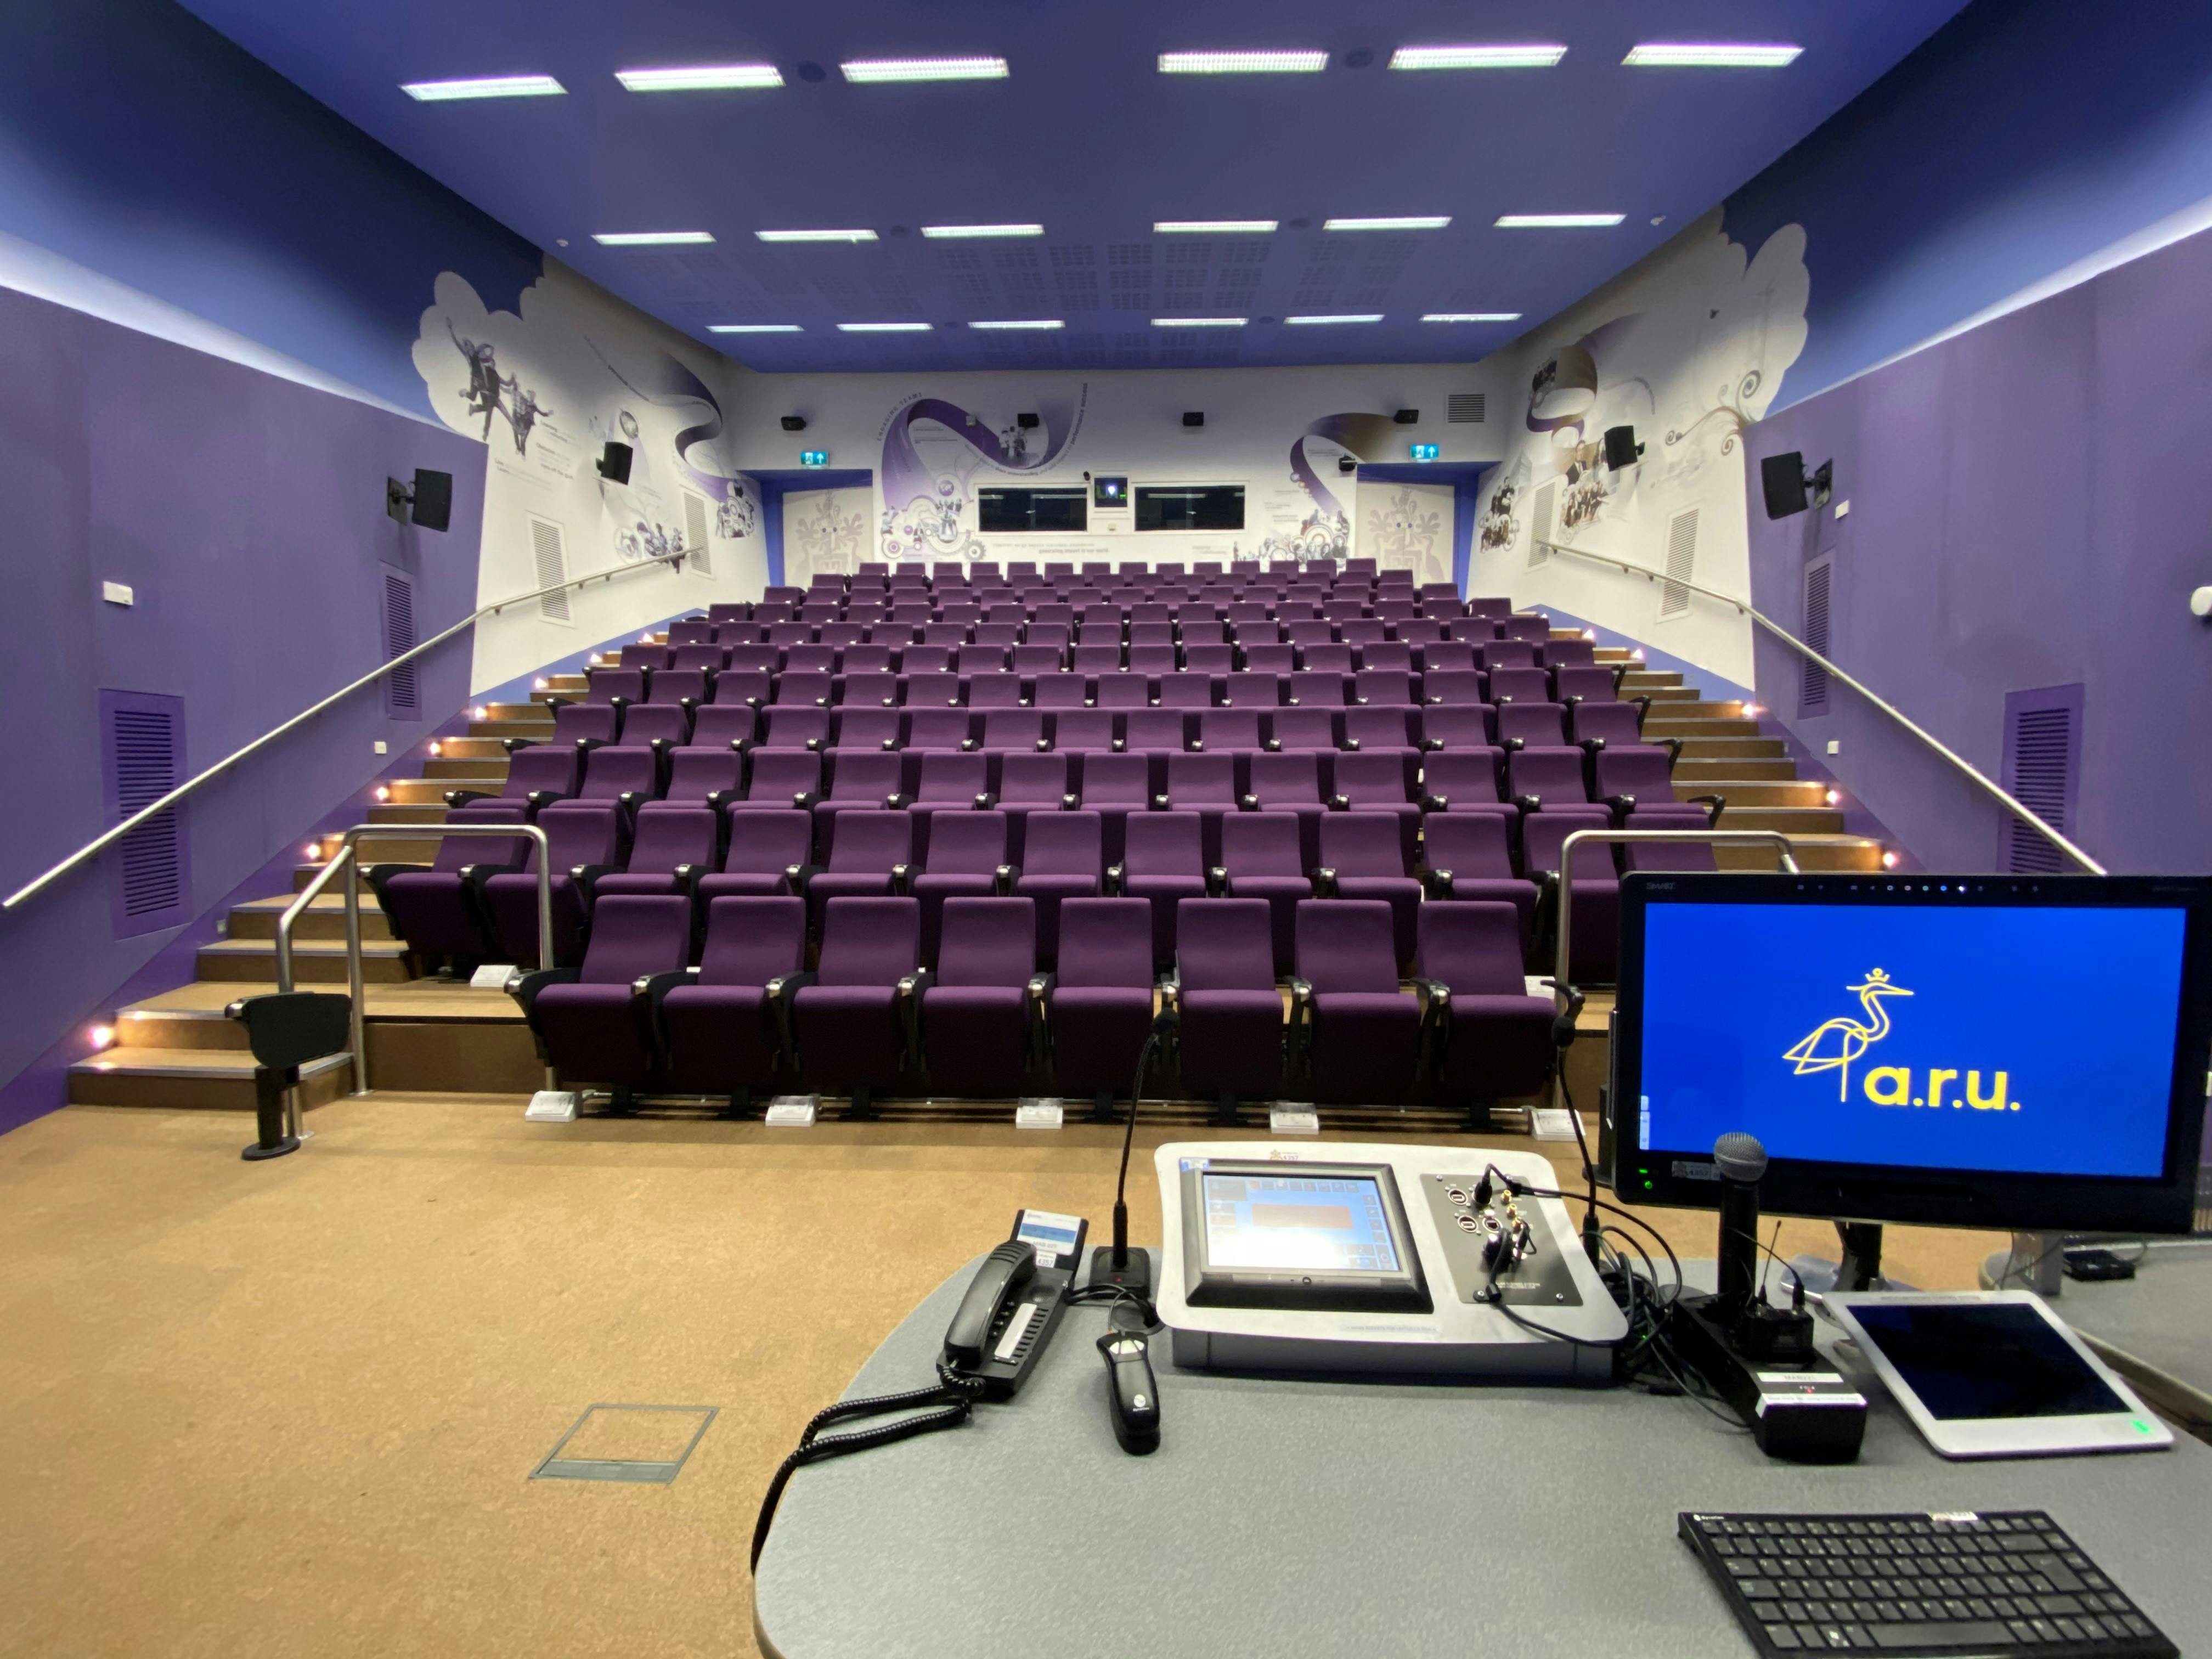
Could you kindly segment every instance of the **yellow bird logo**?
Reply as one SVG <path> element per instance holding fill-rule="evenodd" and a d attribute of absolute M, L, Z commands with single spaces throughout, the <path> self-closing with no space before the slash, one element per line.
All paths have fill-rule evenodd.
<path fill-rule="evenodd" d="M 1826 1021 L 1782 1056 L 1794 1064 L 1797 1077 L 1832 1069 L 1839 1073 L 1838 1100 L 1848 1099 L 1849 1068 L 1875 1042 L 1889 1034 L 1891 1023 L 1881 998 L 1913 995 L 1913 992 L 1893 983 L 1883 969 L 1873 968 L 1864 981 L 1844 988 L 1857 994 L 1868 1018 L 1864 1021 L 1842 1016 Z"/>

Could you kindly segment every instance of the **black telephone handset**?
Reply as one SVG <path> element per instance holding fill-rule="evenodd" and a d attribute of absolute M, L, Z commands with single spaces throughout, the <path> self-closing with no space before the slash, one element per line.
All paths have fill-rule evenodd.
<path fill-rule="evenodd" d="M 1020 1389 L 1042 1355 L 1065 1307 L 1087 1232 L 1087 1220 L 1024 1209 L 1018 1213 L 1011 1237 L 985 1257 L 964 1293 L 944 1339 L 942 1364 L 945 1370 L 980 1381 L 984 1399 L 1006 1399 Z"/>

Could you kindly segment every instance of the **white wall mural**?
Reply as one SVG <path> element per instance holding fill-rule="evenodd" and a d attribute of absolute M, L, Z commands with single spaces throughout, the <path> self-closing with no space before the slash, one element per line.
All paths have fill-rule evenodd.
<path fill-rule="evenodd" d="M 781 502 L 785 583 L 805 588 L 816 573 L 848 574 L 872 556 L 870 551 L 870 520 L 873 504 L 872 492 L 864 486 L 786 493 Z"/>
<path fill-rule="evenodd" d="M 489 447 L 479 602 L 672 552 L 689 555 L 678 568 L 578 591 L 528 617 L 518 612 L 477 630 L 472 687 L 480 690 L 527 673 L 544 662 L 695 605 L 757 596 L 766 580 L 758 486 L 732 463 L 718 383 L 729 365 L 550 261 L 544 276 L 523 293 L 517 313 L 489 312 L 467 281 L 450 271 L 439 276 L 412 353 L 434 409 L 448 427 L 481 439 Z M 619 484 L 600 476 L 596 462 L 610 441 L 630 447 L 630 476 Z"/>
<path fill-rule="evenodd" d="M 1380 568 L 1413 570 L 1417 584 L 1452 581 L 1452 539 L 1455 500 L 1453 488 L 1427 484 L 1371 483 L 1364 485 L 1359 495 L 1363 514 L 1354 550 L 1359 556 L 1376 558 Z"/>
<path fill-rule="evenodd" d="M 1545 550 L 1544 543 L 1589 550 L 1729 593 L 1747 592 L 1748 557 L 1741 431 L 1764 414 L 1805 343 L 1808 282 L 1802 226 L 1778 229 L 1755 253 L 1727 238 L 1717 209 L 1620 277 L 1531 336 L 1508 366 L 1518 383 L 1504 463 L 1485 480 L 1469 574 L 1472 591 L 1509 592 L 1522 605 L 1545 604 L 1644 639 L 1743 684 L 1752 678 L 1749 622 L 1668 585 Z M 1638 463 L 1614 471 L 1602 459 L 1603 433 L 1632 425 L 1644 450 Z"/>

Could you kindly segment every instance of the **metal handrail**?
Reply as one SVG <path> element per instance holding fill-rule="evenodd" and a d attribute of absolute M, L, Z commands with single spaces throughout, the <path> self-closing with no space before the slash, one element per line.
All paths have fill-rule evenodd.
<path fill-rule="evenodd" d="M 514 606 L 653 566 L 678 563 L 688 553 L 655 556 L 515 596 L 481 607 L 468 617 L 326 696 L 235 751 L 101 834 L 0 902 L 0 912 L 13 910 L 146 822 L 173 808 L 209 781 L 353 694 L 379 681 L 393 669 L 416 659 L 479 622 Z"/>
<path fill-rule="evenodd" d="M 1775 830 L 1642 830 L 1607 829 L 1573 831 L 1561 843 L 1555 990 L 1563 998 L 1570 980 L 1570 959 L 1572 853 L 1580 844 L 1589 843 L 1607 845 L 1674 842 L 1712 845 L 1755 843 L 1775 846 L 1782 874 L 1800 874 L 1790 836 Z"/>
<path fill-rule="evenodd" d="M 344 888 L 354 1094 L 368 1091 L 358 859 L 349 856 L 362 840 L 398 839 L 429 836 L 526 836 L 535 843 L 540 968 L 547 970 L 556 967 L 551 925 L 550 852 L 545 831 L 533 824 L 447 823 L 417 825 L 359 824 L 345 832 L 340 854 L 332 865 L 344 863 L 348 872 Z M 546 1068 L 547 1087 L 557 1086 L 554 1067 Z"/>
<path fill-rule="evenodd" d="M 1966 775 L 1969 781 L 2091 874 L 2106 874 L 2103 866 L 1983 772 L 1855 677 L 1742 599 L 1629 561 L 1537 538 L 1534 544 L 1614 567 L 1729 606 L 1853 690 Z"/>
<path fill-rule="evenodd" d="M 276 980 L 278 994 L 289 994 L 295 989 L 293 963 L 292 933 L 296 921 L 341 869 L 353 860 L 353 850 L 348 846 L 325 866 L 279 917 L 276 938 Z"/>

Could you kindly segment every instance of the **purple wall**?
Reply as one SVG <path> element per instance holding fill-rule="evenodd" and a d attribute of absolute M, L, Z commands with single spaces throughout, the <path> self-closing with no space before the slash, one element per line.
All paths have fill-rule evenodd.
<path fill-rule="evenodd" d="M 1844 520 L 1821 510 L 1772 524 L 1752 513 L 1752 595 L 1758 607 L 1795 631 L 1802 620 L 1803 565 L 1823 552 L 1834 552 L 1831 656 L 1994 779 L 2000 774 L 2007 694 L 2080 681 L 2086 686 L 2075 841 L 2116 872 L 2212 870 L 2212 628 L 2188 615 L 2188 592 L 2212 578 L 2212 514 L 2204 500 L 2204 436 L 2212 422 L 2212 234 L 2187 240 L 1773 416 L 1749 433 L 1745 465 L 1754 504 L 1762 457 L 1800 449 L 1811 466 L 1832 457 Z M 1759 697 L 1929 868 L 1984 871 L 1997 867 L 2002 811 L 1856 695 L 1837 684 L 1826 716 L 1799 717 L 1797 659 L 1762 639 L 1756 665 Z"/>
<path fill-rule="evenodd" d="M 458 434 L 287 381 L 9 291 L 0 291 L 0 469 L 10 495 L 0 604 L 17 622 L 0 657 L 0 768 L 15 807 L 0 818 L 0 880 L 9 892 L 104 828 L 97 713 L 101 690 L 171 694 L 184 699 L 187 768 L 205 767 L 381 661 L 380 593 L 387 568 L 412 574 L 418 632 L 426 638 L 473 608 L 485 451 Z M 418 681 L 422 721 L 388 720 L 380 696 L 367 691 L 203 790 L 188 813 L 193 913 L 202 915 L 432 732 L 467 696 L 468 635 L 423 659 Z M 82 871 L 0 921 L 0 1081 L 38 1067 L 0 1097 L 0 1128 L 61 1103 L 52 1048 L 99 1010 L 180 930 L 115 939 L 106 867 Z M 454 474 L 453 529 L 442 536 L 397 525 L 383 514 L 384 480 L 422 466 Z M 137 602 L 126 610 L 100 599 L 103 579 L 131 584 Z"/>

